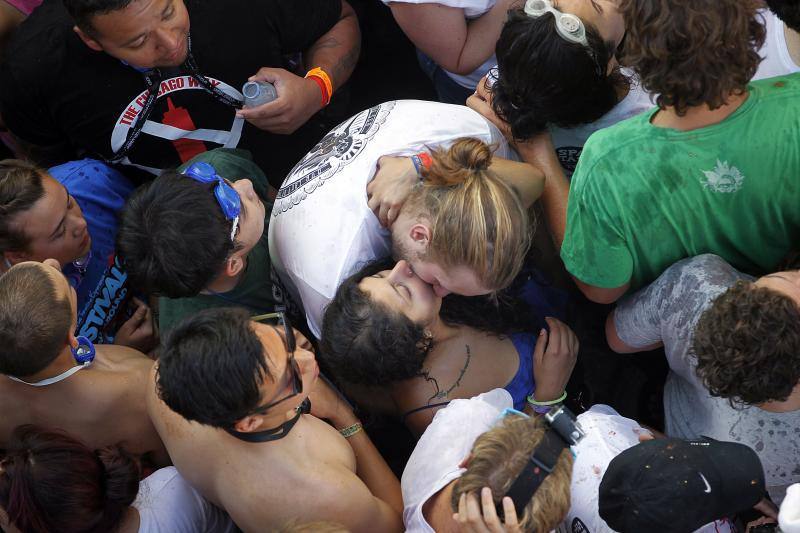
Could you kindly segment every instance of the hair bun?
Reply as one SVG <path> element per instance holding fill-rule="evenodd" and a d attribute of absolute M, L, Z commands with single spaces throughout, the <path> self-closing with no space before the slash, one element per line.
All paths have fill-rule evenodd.
<path fill-rule="evenodd" d="M 462 167 L 467 168 L 474 172 L 488 169 L 492 159 L 492 152 L 490 146 L 478 139 L 474 138 L 462 138 L 457 140 L 449 149 L 448 154 L 454 163 Z"/>
<path fill-rule="evenodd" d="M 117 446 L 111 446 L 97 451 L 97 455 L 105 470 L 105 495 L 107 503 L 123 506 L 130 506 L 135 499 L 139 489 L 140 465 L 138 458 Z"/>

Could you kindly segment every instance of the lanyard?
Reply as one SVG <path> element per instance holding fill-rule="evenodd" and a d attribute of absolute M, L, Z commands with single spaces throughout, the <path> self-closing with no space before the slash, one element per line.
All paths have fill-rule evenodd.
<path fill-rule="evenodd" d="M 113 164 L 121 162 L 127 155 L 139 136 L 154 107 L 163 77 L 160 69 L 154 68 L 142 72 L 148 91 L 147 98 L 133 126 L 129 131 L 125 143 L 106 161 Z M 187 58 L 181 67 L 218 101 L 239 110 L 243 105 L 242 101 L 227 94 L 212 84 L 210 80 L 200 72 L 191 50 L 191 36 L 187 36 L 188 46 Z"/>
<path fill-rule="evenodd" d="M 91 365 L 93 361 L 88 361 L 80 365 L 75 366 L 64 372 L 56 376 L 36 382 L 28 382 L 7 374 L 7 377 L 14 381 L 36 387 L 40 387 L 50 385 L 61 381 L 67 378 L 81 370 Z"/>

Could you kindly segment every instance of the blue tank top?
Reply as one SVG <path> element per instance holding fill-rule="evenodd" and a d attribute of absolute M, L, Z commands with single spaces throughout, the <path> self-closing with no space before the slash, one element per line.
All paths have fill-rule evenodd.
<path fill-rule="evenodd" d="M 534 268 L 527 268 L 520 276 L 521 281 L 520 296 L 531 309 L 536 321 L 531 326 L 531 333 L 517 333 L 509 336 L 518 353 L 519 361 L 518 370 L 510 382 L 503 387 L 511 395 L 514 402 L 514 408 L 521 411 L 525 406 L 527 396 L 532 394 L 535 389 L 535 382 L 532 357 L 539 331 L 546 326 L 545 317 L 553 317 L 563 321 L 565 317 L 568 298 L 567 293 L 550 285 Z M 415 408 L 403 414 L 402 419 L 416 412 L 443 406 L 450 402 L 446 401 Z"/>
<path fill-rule="evenodd" d="M 531 269 L 526 272 L 527 278 L 522 287 L 520 295 L 525 302 L 532 310 L 537 322 L 531 326 L 532 333 L 518 333 L 510 336 L 519 356 L 519 364 L 517 372 L 510 382 L 503 387 L 512 397 L 515 409 L 522 410 L 525 406 L 527 396 L 532 394 L 535 389 L 535 380 L 532 357 L 539 331 L 545 326 L 544 317 L 552 317 L 564 320 L 568 295 L 566 293 L 549 285 L 536 270 Z"/>

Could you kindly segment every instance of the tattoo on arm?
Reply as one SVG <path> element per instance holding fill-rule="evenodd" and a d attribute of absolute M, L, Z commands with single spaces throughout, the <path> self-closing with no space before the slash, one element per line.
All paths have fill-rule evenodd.
<path fill-rule="evenodd" d="M 336 85 L 341 86 L 352 71 L 356 64 L 360 54 L 360 42 L 356 42 L 351 48 L 341 55 L 332 67 L 330 73 Z M 334 37 L 330 37 L 321 40 L 316 43 L 309 49 L 308 56 L 310 57 L 319 52 L 326 49 L 337 49 L 344 45 Z"/>
<path fill-rule="evenodd" d="M 360 54 L 360 42 L 356 42 L 345 54 L 341 56 L 338 62 L 333 66 L 333 73 L 334 79 L 344 81 L 354 69 Z"/>

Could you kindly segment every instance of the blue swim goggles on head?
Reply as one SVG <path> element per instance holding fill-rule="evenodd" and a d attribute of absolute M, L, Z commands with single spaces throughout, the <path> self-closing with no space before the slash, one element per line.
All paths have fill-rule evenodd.
<path fill-rule="evenodd" d="M 239 218 L 241 210 L 241 200 L 239 195 L 234 188 L 229 185 L 222 177 L 218 175 L 215 169 L 211 164 L 204 162 L 197 162 L 190 165 L 183 173 L 185 175 L 201 183 L 207 184 L 216 183 L 214 190 L 214 194 L 223 213 L 227 220 L 232 221 L 231 237 L 231 241 L 234 241 L 239 222 Z"/>

